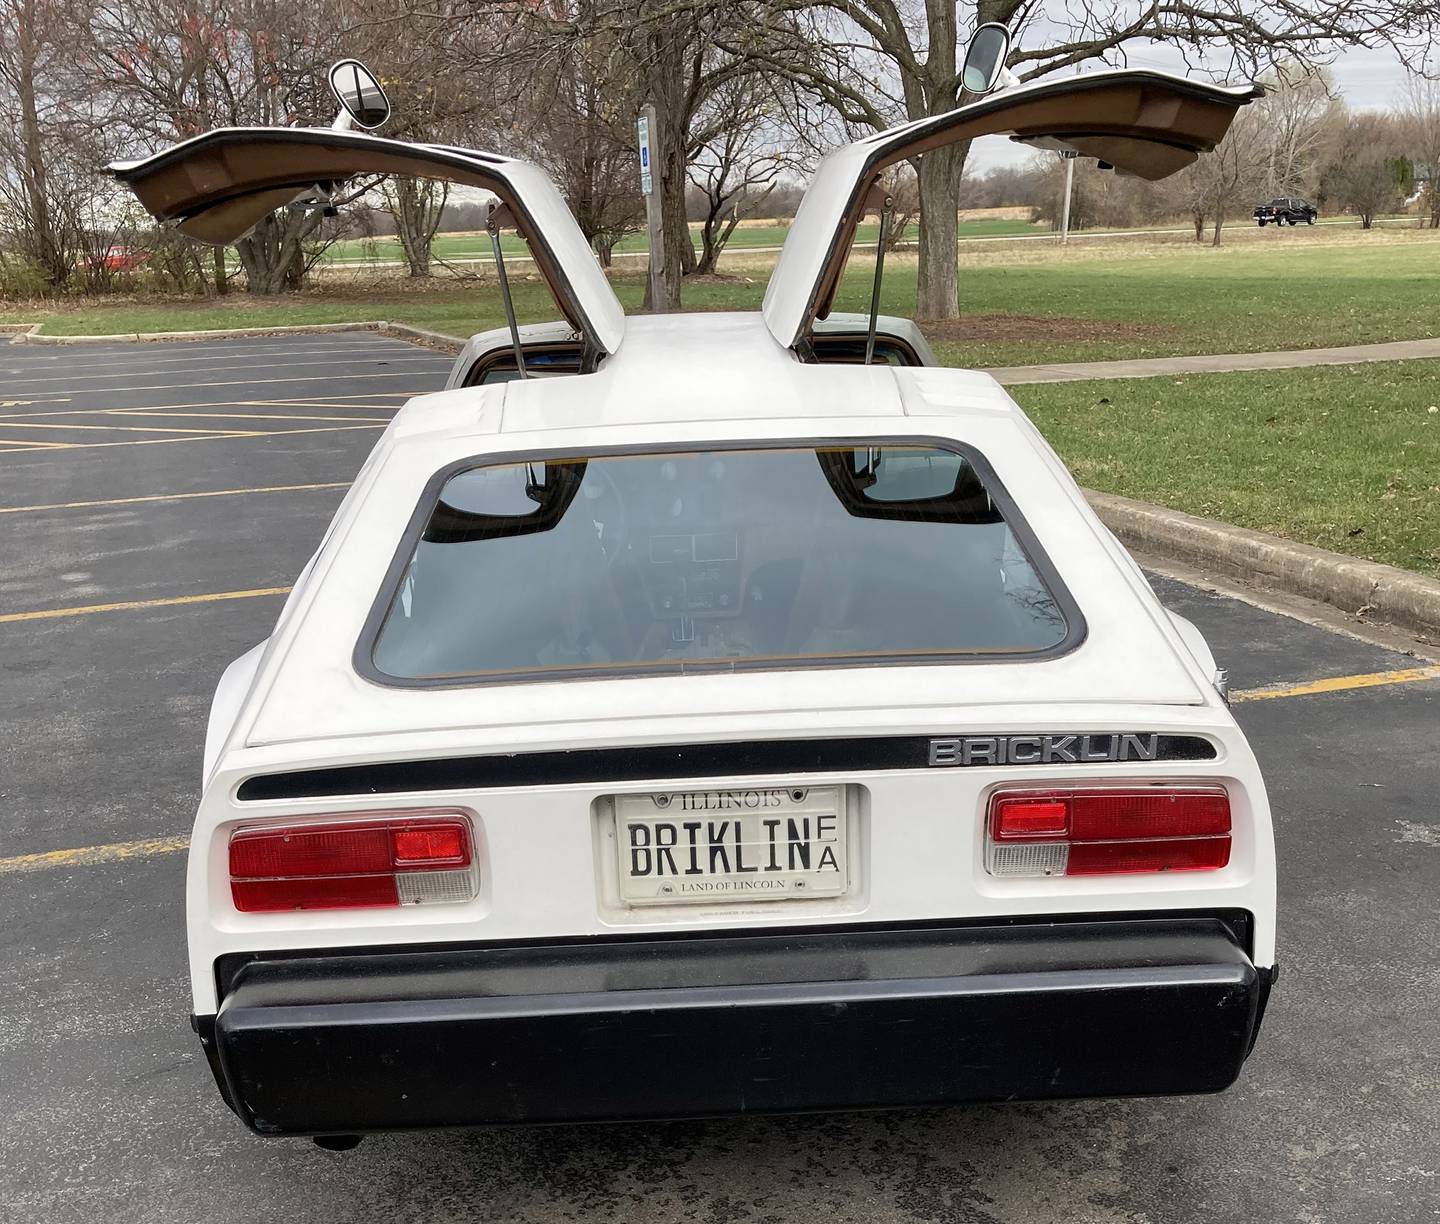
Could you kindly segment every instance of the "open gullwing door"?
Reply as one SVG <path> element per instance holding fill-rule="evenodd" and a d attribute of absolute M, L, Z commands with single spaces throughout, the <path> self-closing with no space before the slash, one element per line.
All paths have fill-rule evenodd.
<path fill-rule="evenodd" d="M 255 127 L 216 129 L 141 160 L 112 163 L 107 171 L 129 187 L 157 220 L 175 223 L 182 233 L 211 244 L 228 244 L 242 237 L 270 211 L 301 200 L 321 198 L 330 185 L 360 176 L 399 175 L 440 180 L 490 190 L 508 206 L 566 320 L 583 336 L 594 355 L 615 353 L 624 335 L 624 312 L 568 207 L 550 179 L 532 163 L 483 152 L 393 140 L 361 132 L 329 129 Z"/>
<path fill-rule="evenodd" d="M 782 345 L 793 348 L 805 340 L 815 319 L 827 317 L 869 191 L 885 168 L 940 147 L 986 135 L 1005 134 L 1019 142 L 1093 156 L 1123 173 L 1157 181 L 1185 167 L 1224 138 L 1238 109 L 1264 93 L 1258 86 L 1220 87 L 1154 70 L 1109 70 L 1013 87 L 949 112 L 888 129 L 832 151 L 820 163 L 787 236 L 764 297 L 763 312 L 768 329 Z"/>

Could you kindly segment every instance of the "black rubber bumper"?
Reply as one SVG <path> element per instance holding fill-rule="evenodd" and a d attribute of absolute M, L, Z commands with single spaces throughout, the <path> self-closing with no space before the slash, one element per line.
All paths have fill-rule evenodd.
<path fill-rule="evenodd" d="M 1215 917 L 957 928 L 818 932 L 479 949 L 342 954 L 250 961 L 221 973 L 228 989 L 218 1016 L 196 1020 L 227 1099 L 248 1126 L 267 1134 L 358 1132 L 409 1127 L 663 1118 L 772 1111 L 827 1110 L 996 1100 L 1212 1092 L 1233 1083 L 1253 1043 L 1270 977 L 1252 965 L 1230 924 Z"/>

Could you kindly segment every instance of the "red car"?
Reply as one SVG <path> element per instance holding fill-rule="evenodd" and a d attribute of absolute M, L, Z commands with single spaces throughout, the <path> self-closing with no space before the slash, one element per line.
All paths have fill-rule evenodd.
<path fill-rule="evenodd" d="M 131 271 L 148 261 L 151 257 L 151 253 L 143 249 L 121 244 L 116 244 L 107 248 L 103 254 L 93 255 L 85 259 L 84 266 L 91 270 L 103 269 L 113 272 Z"/>

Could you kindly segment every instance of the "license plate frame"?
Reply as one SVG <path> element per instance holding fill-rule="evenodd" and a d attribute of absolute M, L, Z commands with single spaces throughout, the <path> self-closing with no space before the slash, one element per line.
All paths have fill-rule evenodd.
<path fill-rule="evenodd" d="M 833 784 L 818 786 L 792 784 L 775 786 L 698 788 L 612 796 L 615 824 L 615 864 L 620 904 L 626 907 L 715 905 L 782 901 L 833 900 L 849 894 L 852 867 L 846 786 Z"/>

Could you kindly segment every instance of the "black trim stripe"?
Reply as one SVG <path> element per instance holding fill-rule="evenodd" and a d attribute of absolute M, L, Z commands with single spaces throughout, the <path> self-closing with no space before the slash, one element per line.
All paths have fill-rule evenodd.
<path fill-rule="evenodd" d="M 339 796 L 507 788 L 588 783 L 595 784 L 678 779 L 688 781 L 727 776 L 858 772 L 928 768 L 931 738 L 953 738 L 953 733 L 928 735 L 724 742 L 589 749 L 387 762 L 256 775 L 241 782 L 236 797 L 242 801 L 266 801 Z M 1218 754 L 1212 741 L 1199 736 L 1159 734 L 1155 761 L 1186 762 L 1214 760 Z M 1092 742 L 1108 738 L 1100 733 L 1091 733 Z"/>

